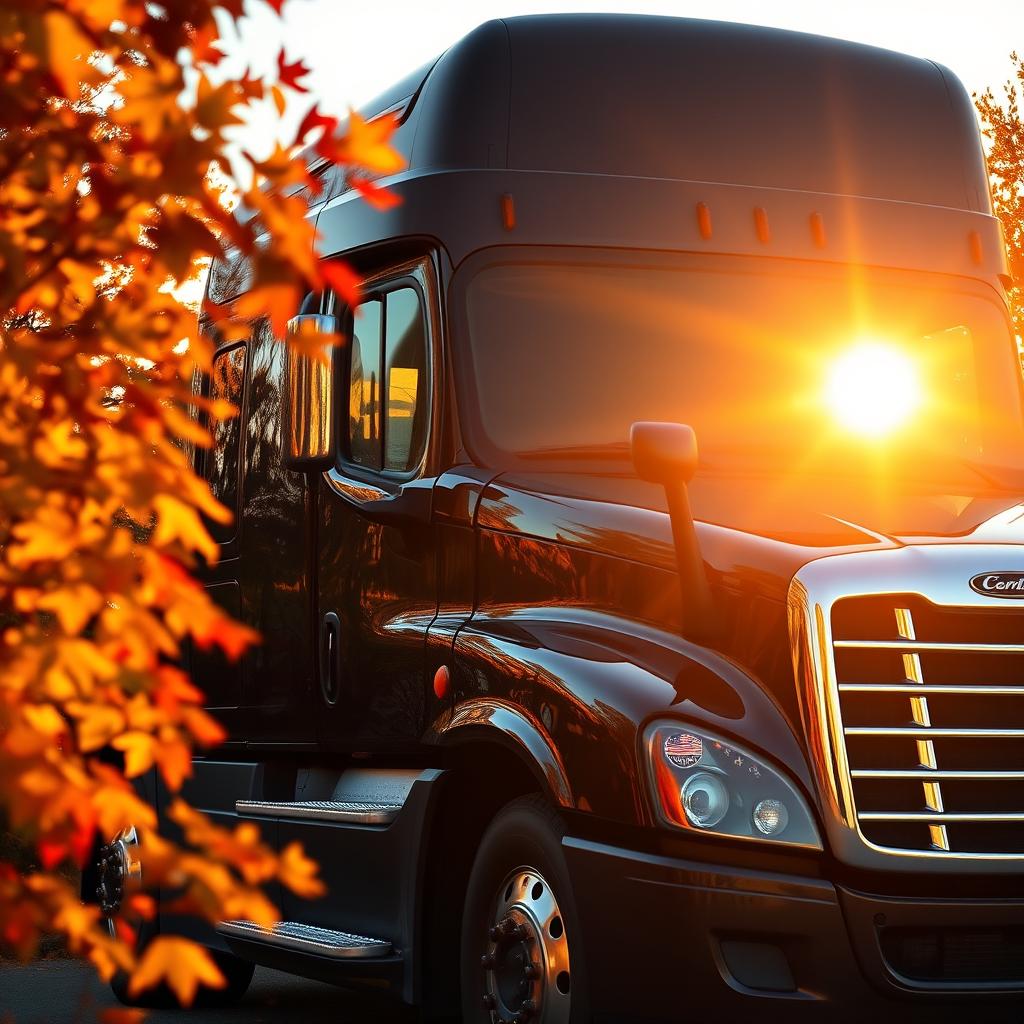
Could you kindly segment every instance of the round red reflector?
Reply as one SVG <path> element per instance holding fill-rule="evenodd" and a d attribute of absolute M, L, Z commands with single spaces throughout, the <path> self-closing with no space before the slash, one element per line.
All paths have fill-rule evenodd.
<path fill-rule="evenodd" d="M 450 691 L 450 674 L 447 666 L 442 665 L 436 670 L 433 681 L 433 687 L 436 698 L 442 700 L 446 698 Z"/>

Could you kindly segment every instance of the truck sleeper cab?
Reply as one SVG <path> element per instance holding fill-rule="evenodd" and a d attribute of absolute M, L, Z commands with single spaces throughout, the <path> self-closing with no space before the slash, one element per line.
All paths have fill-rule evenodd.
<path fill-rule="evenodd" d="M 196 467 L 236 515 L 205 585 L 264 639 L 239 665 L 192 659 L 191 668 L 231 738 L 196 767 L 187 796 L 221 821 L 254 820 L 273 845 L 298 839 L 318 861 L 330 892 L 315 903 L 274 892 L 285 921 L 270 932 L 236 920 L 200 936 L 229 964 L 253 962 L 391 995 L 430 1014 L 459 1011 L 466 1022 L 660 1021 L 716 1010 L 727 1019 L 942 1019 L 966 1012 L 1019 1018 L 1024 987 L 1024 626 L 1020 372 L 1004 296 L 1007 271 L 971 104 L 954 75 L 933 63 L 840 41 L 753 27 L 669 18 L 575 15 L 489 21 L 363 112 L 398 111 L 408 169 L 385 182 L 402 204 L 371 211 L 330 167 L 313 206 L 323 258 L 348 260 L 366 277 L 359 307 L 312 295 L 295 315 L 345 337 L 327 371 L 302 361 L 258 323 L 249 341 L 219 348 L 205 388 L 240 405 Z M 245 264 L 228 259 L 213 266 L 209 294 L 222 303 L 245 291 Z"/>

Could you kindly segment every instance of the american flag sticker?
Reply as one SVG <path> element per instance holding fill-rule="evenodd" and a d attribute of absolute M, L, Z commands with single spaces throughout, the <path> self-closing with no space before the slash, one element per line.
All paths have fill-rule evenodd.
<path fill-rule="evenodd" d="M 687 733 L 675 733 L 668 736 L 664 743 L 664 756 L 674 765 L 681 768 L 687 768 L 696 764 L 701 758 L 703 751 L 703 741 L 701 737 Z"/>

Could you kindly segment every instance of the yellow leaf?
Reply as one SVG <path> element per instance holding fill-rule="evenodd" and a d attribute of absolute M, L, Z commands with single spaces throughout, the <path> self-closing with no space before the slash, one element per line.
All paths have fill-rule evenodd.
<path fill-rule="evenodd" d="M 154 762 L 155 754 L 155 741 L 150 734 L 138 731 L 130 731 L 114 738 L 112 744 L 115 748 L 123 751 L 125 755 L 125 768 L 124 773 L 127 778 L 134 778 L 148 770 Z"/>
<path fill-rule="evenodd" d="M 69 706 L 69 710 L 78 720 L 78 729 L 79 745 L 83 753 L 99 749 L 104 746 L 124 728 L 125 722 L 123 714 L 116 709 L 102 704 L 91 704 L 77 703 Z"/>
<path fill-rule="evenodd" d="M 218 546 L 209 535 L 194 508 L 168 494 L 160 494 L 155 497 L 153 502 L 158 518 L 156 529 L 153 536 L 153 543 L 157 546 L 167 546 L 179 541 L 186 549 L 199 551 L 209 563 L 215 562 L 219 555 Z"/>
<path fill-rule="evenodd" d="M 165 981 L 183 1005 L 190 1005 L 200 983 L 212 988 L 224 988 L 225 980 L 206 949 L 191 941 L 180 937 L 160 935 L 148 946 L 129 982 L 129 995 L 133 997 Z"/>
<path fill-rule="evenodd" d="M 39 609 L 54 612 L 66 633 L 73 635 L 78 634 L 95 614 L 102 608 L 104 601 L 102 594 L 89 584 L 82 582 L 62 586 L 43 595 L 37 602 Z"/>

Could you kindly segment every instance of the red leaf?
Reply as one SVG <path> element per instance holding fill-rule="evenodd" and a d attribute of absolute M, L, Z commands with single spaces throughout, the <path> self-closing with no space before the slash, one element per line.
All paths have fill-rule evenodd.
<path fill-rule="evenodd" d="M 321 113 L 318 106 L 314 105 L 306 114 L 299 126 L 296 137 L 299 142 L 303 141 L 308 133 L 317 128 L 324 128 L 324 137 L 332 136 L 338 125 L 337 118 Z"/>
<path fill-rule="evenodd" d="M 63 841 L 41 838 L 37 843 L 37 850 L 43 866 L 47 871 L 51 870 L 62 861 L 67 853 L 67 844 Z"/>
<path fill-rule="evenodd" d="M 320 264 L 321 275 L 326 283 L 351 307 L 356 306 L 361 299 L 360 284 L 360 279 L 348 264 L 337 260 L 331 260 Z"/>
<path fill-rule="evenodd" d="M 80 868 L 84 867 L 92 850 L 95 827 L 91 824 L 87 824 L 76 829 L 71 838 L 71 849 L 75 862 Z"/>
<path fill-rule="evenodd" d="M 306 86 L 299 84 L 299 80 L 310 73 L 310 68 L 306 67 L 301 59 L 291 64 L 286 63 L 285 52 L 282 48 L 277 57 L 278 79 L 280 84 L 288 86 L 299 92 L 309 92 Z"/>
<path fill-rule="evenodd" d="M 191 31 L 191 47 L 193 60 L 197 63 L 205 63 L 211 66 L 216 66 L 226 55 L 218 48 L 219 38 L 219 30 L 216 23 L 212 20 L 201 28 Z"/>
<path fill-rule="evenodd" d="M 351 184 L 369 204 L 377 210 L 384 211 L 391 209 L 402 203 L 401 198 L 394 193 L 377 185 L 369 179 L 354 175 L 350 175 L 349 180 Z"/>

